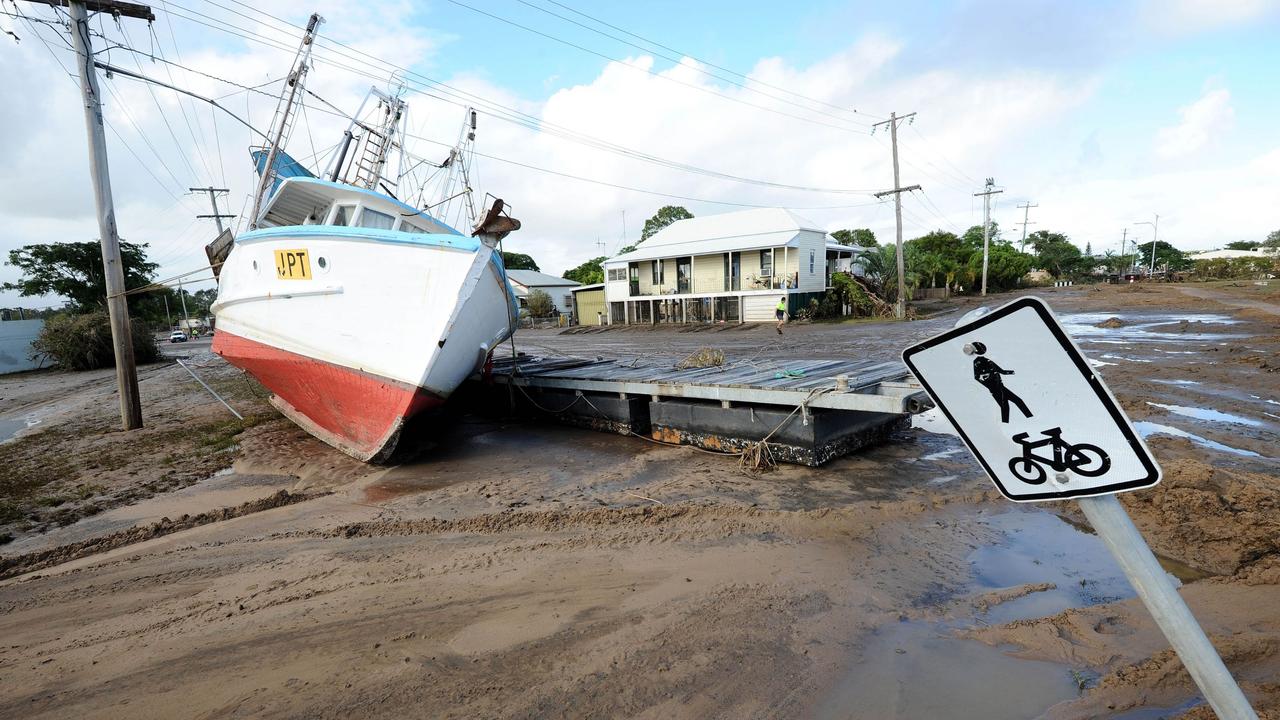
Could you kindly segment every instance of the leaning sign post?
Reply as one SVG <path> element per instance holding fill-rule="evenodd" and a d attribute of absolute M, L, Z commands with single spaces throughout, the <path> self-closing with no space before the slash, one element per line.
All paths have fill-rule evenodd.
<path fill-rule="evenodd" d="M 1160 467 L 1110 392 L 1042 299 L 1026 296 L 984 314 L 985 308 L 965 316 L 953 329 L 905 350 L 902 358 L 1005 497 L 1016 502 L 1076 499 L 1218 716 L 1232 720 L 1258 717 L 1114 493 L 1150 487 L 1161 480 Z"/>

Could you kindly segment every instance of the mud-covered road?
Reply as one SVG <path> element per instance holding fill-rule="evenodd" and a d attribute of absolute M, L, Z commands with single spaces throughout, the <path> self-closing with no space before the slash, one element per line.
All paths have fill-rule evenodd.
<path fill-rule="evenodd" d="M 73 461 L 69 474 L 93 473 L 110 501 L 69 525 L 14 521 L 3 561 L 15 575 L 0 584 L 0 717 L 590 717 L 1053 718 L 1205 716 L 1207 709 L 1110 559 L 1069 502 L 1028 507 L 1002 501 L 939 418 L 925 415 L 891 442 L 818 469 L 789 466 L 750 476 L 725 456 L 563 427 L 462 416 L 422 437 L 419 460 L 383 470 L 353 464 L 264 411 L 225 445 L 188 444 L 205 478 L 128 496 L 127 490 L 171 449 L 135 442 L 124 473 Z M 1264 715 L 1280 708 L 1280 486 L 1274 458 L 1280 454 L 1280 288 L 1245 285 L 1067 288 L 1044 292 L 1146 437 L 1166 470 L 1162 486 L 1123 498 L 1135 520 L 1184 585 L 1183 593 Z M 518 347 L 534 354 L 683 357 L 705 345 L 725 350 L 727 362 L 784 363 L 789 356 L 892 359 L 903 346 L 950 326 L 977 303 L 970 298 L 943 315 L 910 324 L 793 325 L 780 340 L 772 329 L 628 330 L 586 334 L 520 333 Z M 100 391 L 91 407 L 57 399 L 59 411 L 20 437 L 24 454 L 108 452 L 131 439 L 109 430 L 110 394 Z M 173 376 L 150 396 L 167 419 L 213 422 L 216 406 Z M 214 385 L 256 412 L 260 398 L 230 373 Z M 76 384 L 63 375 L 0 381 L 0 397 L 13 382 Z M 12 407 L 29 414 L 45 406 L 30 399 Z M 66 494 L 53 479 L 38 492 Z M 205 357 L 206 373 L 226 373 Z"/>

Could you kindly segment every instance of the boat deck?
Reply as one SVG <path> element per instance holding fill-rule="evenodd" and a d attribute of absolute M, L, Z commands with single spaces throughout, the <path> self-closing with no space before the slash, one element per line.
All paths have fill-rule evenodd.
<path fill-rule="evenodd" d="M 523 355 L 516 358 L 494 358 L 490 374 L 494 382 L 536 388 L 599 393 L 616 393 L 619 397 L 646 396 L 654 400 L 675 399 L 718 401 L 725 405 L 740 404 L 820 408 L 894 414 L 919 413 L 930 406 L 926 395 L 901 362 L 807 360 L 743 362 L 701 368 L 677 369 L 670 364 L 640 359 L 634 361 L 600 360 L 569 358 L 547 359 Z"/>

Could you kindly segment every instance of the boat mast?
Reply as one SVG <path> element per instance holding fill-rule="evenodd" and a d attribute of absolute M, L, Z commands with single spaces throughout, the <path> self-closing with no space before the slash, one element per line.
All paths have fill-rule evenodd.
<path fill-rule="evenodd" d="M 294 66 L 286 82 L 287 91 L 281 95 L 273 121 L 270 143 L 261 172 L 260 182 L 254 198 L 254 203 L 250 219 L 250 230 L 258 227 L 259 213 L 278 176 L 275 166 L 277 158 L 288 138 L 294 117 L 295 102 L 303 85 L 308 68 L 316 28 L 324 19 L 314 12 L 309 20 L 296 56 Z"/>

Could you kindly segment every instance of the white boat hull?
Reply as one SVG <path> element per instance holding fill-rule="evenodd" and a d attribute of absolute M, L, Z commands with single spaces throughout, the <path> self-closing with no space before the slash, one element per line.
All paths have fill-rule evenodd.
<path fill-rule="evenodd" d="M 364 461 L 384 461 L 395 448 L 404 420 L 444 401 L 468 377 L 481 366 L 492 349 L 512 334 L 518 311 L 499 259 L 490 246 L 462 235 L 433 235 L 305 225 L 270 228 L 245 234 L 238 241 L 221 269 L 218 299 L 213 308 L 217 321 L 213 350 L 253 375 L 278 396 L 273 401 L 286 415 L 323 440 Z M 305 250 L 309 269 L 299 280 L 282 278 L 276 267 L 276 252 Z"/>

